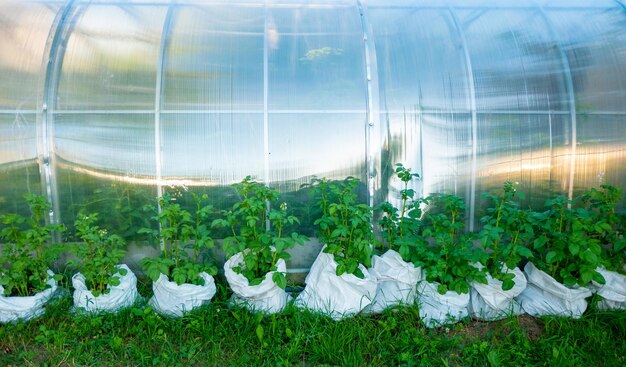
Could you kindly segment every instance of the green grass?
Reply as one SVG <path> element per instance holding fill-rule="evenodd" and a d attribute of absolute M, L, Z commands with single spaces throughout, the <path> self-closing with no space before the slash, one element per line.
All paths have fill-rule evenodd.
<path fill-rule="evenodd" d="M 589 312 L 580 319 L 515 317 L 495 322 L 464 322 L 445 328 L 427 330 L 420 321 L 416 307 L 399 307 L 374 316 L 359 316 L 338 322 L 325 317 L 291 307 L 278 315 L 266 316 L 227 306 L 228 290 L 221 286 L 212 304 L 194 311 L 179 319 L 163 318 L 144 306 L 122 311 L 116 315 L 79 316 L 70 313 L 71 297 L 65 297 L 49 306 L 45 316 L 27 323 L 0 325 L 0 366 L 292 366 L 317 366 L 321 365 L 356 366 L 626 366 L 626 312 L 612 313 Z M 141 284 L 140 291 L 145 297 L 151 293 L 148 284 Z"/>

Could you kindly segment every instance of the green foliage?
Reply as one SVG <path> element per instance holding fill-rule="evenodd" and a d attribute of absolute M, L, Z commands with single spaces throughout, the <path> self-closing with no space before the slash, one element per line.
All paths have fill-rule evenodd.
<path fill-rule="evenodd" d="M 121 277 L 127 274 L 127 270 L 116 267 L 125 255 L 125 251 L 121 248 L 126 244 L 120 236 L 109 234 L 106 229 L 102 229 L 96 224 L 98 220 L 98 214 L 94 213 L 90 215 L 80 212 L 75 223 L 76 235 L 84 242 L 72 245 L 72 250 L 78 258 L 68 262 L 68 265 L 77 267 L 78 271 L 85 277 L 86 285 L 96 298 L 102 294 L 107 294 L 111 291 L 109 287 L 119 286 Z"/>
<path fill-rule="evenodd" d="M 423 200 L 430 207 L 423 215 L 421 233 L 413 231 L 413 236 L 423 236 L 429 243 L 417 248 L 418 258 L 416 265 L 423 267 L 425 271 L 427 281 L 439 283 L 438 292 L 444 294 L 449 291 L 454 291 L 460 294 L 468 293 L 472 281 L 486 283 L 485 269 L 480 269 L 470 264 L 478 262 L 483 256 L 482 250 L 478 248 L 473 248 L 473 234 L 465 232 L 464 216 L 465 206 L 463 200 L 459 197 L 447 194 L 435 194 Z"/>
<path fill-rule="evenodd" d="M 49 287 L 47 283 L 49 276 L 47 272 L 52 262 L 56 260 L 59 249 L 55 246 L 45 246 L 51 239 L 53 232 L 61 232 L 65 228 L 61 225 L 45 224 L 45 217 L 50 209 L 50 205 L 44 196 L 28 194 L 24 196 L 30 209 L 31 216 L 27 218 L 18 214 L 9 214 L 0 216 L 0 220 L 4 227 L 0 232 L 0 240 L 4 241 L 2 253 L 0 257 L 0 285 L 4 286 L 6 296 L 28 296 L 44 290 Z M 60 275 L 55 275 L 56 280 L 60 280 Z"/>
<path fill-rule="evenodd" d="M 532 258 L 532 251 L 525 245 L 531 242 L 534 235 L 533 228 L 528 218 L 531 215 L 529 211 L 521 210 L 517 199 L 524 199 L 523 193 L 517 191 L 514 182 L 504 182 L 502 194 L 498 196 L 487 193 L 482 195 L 491 201 L 493 206 L 487 209 L 487 215 L 482 218 L 483 228 L 480 232 L 479 236 L 485 255 L 481 262 L 493 278 L 501 280 L 503 290 L 510 290 L 514 285 L 514 274 L 504 271 L 503 266 L 509 269 L 514 269 L 524 259 Z"/>
<path fill-rule="evenodd" d="M 205 285 L 200 273 L 205 272 L 211 275 L 217 274 L 217 268 L 209 262 L 210 256 L 209 251 L 214 245 L 210 229 L 205 222 L 214 208 L 209 205 L 205 205 L 208 196 L 191 193 L 196 207 L 193 214 L 183 209 L 169 193 L 165 193 L 158 201 L 160 211 L 153 219 L 160 225 L 160 231 L 149 228 L 143 228 L 139 232 L 151 234 L 162 243 L 162 252 L 159 258 L 143 258 L 140 263 L 148 276 L 155 282 L 161 273 L 169 277 L 179 285 L 186 283 Z"/>
<path fill-rule="evenodd" d="M 400 211 L 389 202 L 385 202 L 379 205 L 375 210 L 382 213 L 378 222 L 380 226 L 382 240 L 379 245 L 383 249 L 392 249 L 398 252 L 402 257 L 404 261 L 411 262 L 419 262 L 419 248 L 426 244 L 421 236 L 412 236 L 411 233 L 419 233 L 421 224 L 420 218 L 422 213 L 420 208 L 421 200 L 415 198 L 415 191 L 409 188 L 410 182 L 414 179 L 420 180 L 419 174 L 411 172 L 410 168 L 405 168 L 401 163 L 394 165 L 396 166 L 395 173 L 402 183 L 404 188 L 400 191 L 401 201 Z"/>
<path fill-rule="evenodd" d="M 276 190 L 253 180 L 249 175 L 239 183 L 233 185 L 240 197 L 239 201 L 235 203 L 231 209 L 222 211 L 222 218 L 217 219 L 212 222 L 212 227 L 229 228 L 232 234 L 224 240 L 224 248 L 228 256 L 232 256 L 239 252 L 243 253 L 243 263 L 232 270 L 243 275 L 248 279 L 251 286 L 258 285 L 264 280 L 267 273 L 276 271 L 271 278 L 280 287 L 284 289 L 287 284 L 285 274 L 277 271 L 276 263 L 280 260 L 290 258 L 287 250 L 297 245 L 303 245 L 307 238 L 295 232 L 288 234 L 283 233 L 285 226 L 299 223 L 297 217 L 287 214 L 287 203 L 279 203 L 279 195 Z"/>
<path fill-rule="evenodd" d="M 533 243 L 534 261 L 535 265 L 566 286 L 571 287 L 575 285 L 587 286 L 592 280 L 604 285 L 604 278 L 595 270 L 601 263 L 601 254 L 602 250 L 600 241 L 595 234 L 595 226 L 594 219 L 589 210 L 583 208 L 571 209 L 572 202 L 563 196 L 558 196 L 557 198 L 547 201 L 545 205 L 549 210 L 541 213 L 534 213 L 532 219 L 536 236 Z"/>
<path fill-rule="evenodd" d="M 592 188 L 583 193 L 579 198 L 582 204 L 589 212 L 593 226 L 591 236 L 599 240 L 602 247 L 602 261 L 604 266 L 609 270 L 626 274 L 626 239 L 624 236 L 626 233 L 626 215 L 622 213 L 617 213 L 616 207 L 622 196 L 622 191 L 611 185 L 605 184 L 598 188 Z"/>
<path fill-rule="evenodd" d="M 371 263 L 373 236 L 370 220 L 372 216 L 372 208 L 365 204 L 358 203 L 356 190 L 360 182 L 358 178 L 349 177 L 342 181 L 332 181 L 325 179 L 314 179 L 308 186 L 312 188 L 315 200 L 321 211 L 321 216 L 313 222 L 318 227 L 317 235 L 321 242 L 326 245 L 324 252 L 333 255 L 335 260 L 338 264 L 336 274 L 340 275 L 344 273 L 353 274 L 360 278 L 364 278 L 364 274 L 359 268 L 359 264 L 370 267 Z"/>

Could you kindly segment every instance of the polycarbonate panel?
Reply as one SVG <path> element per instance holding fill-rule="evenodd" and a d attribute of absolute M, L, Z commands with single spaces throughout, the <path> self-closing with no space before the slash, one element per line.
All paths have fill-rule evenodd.
<path fill-rule="evenodd" d="M 163 85 L 163 99 L 162 108 L 166 110 L 206 109 L 232 111 L 263 110 L 263 43 L 264 19 L 262 7 L 241 7 L 220 5 L 218 6 L 188 6 L 175 8 L 165 57 Z"/>
<path fill-rule="evenodd" d="M 462 47 L 448 10 L 392 9 L 379 8 L 370 10 L 369 18 L 374 34 L 380 91 L 380 111 L 388 110 L 398 112 L 418 110 L 470 110 L 468 80 Z"/>
<path fill-rule="evenodd" d="M 559 52 L 543 17 L 539 10 L 472 10 L 456 11 L 466 39 L 472 66 L 476 95 L 476 106 L 479 111 L 501 110 L 512 111 L 569 111 L 569 97 L 565 79 L 565 69 Z"/>
<path fill-rule="evenodd" d="M 570 125 L 569 115 L 516 114 L 478 114 L 477 163 L 477 214 L 482 215 L 481 210 L 492 203 L 480 197 L 482 193 L 501 190 L 503 183 L 509 181 L 518 183 L 519 190 L 528 198 L 522 202 L 524 206 L 530 204 L 540 208 L 552 194 L 567 194 L 566 187 L 561 185 L 569 180 L 569 167 L 562 161 L 568 159 L 567 153 L 571 147 L 569 143 Z"/>
<path fill-rule="evenodd" d="M 132 177 L 123 177 L 100 174 L 92 170 L 84 170 L 67 162 L 62 162 L 57 165 L 55 173 L 58 180 L 60 204 L 60 219 L 68 227 L 63 237 L 68 241 L 78 240 L 75 236 L 74 223 L 80 210 L 90 214 L 98 213 L 98 225 L 114 234 L 120 235 L 127 241 L 129 256 L 126 263 L 137 268 L 137 261 L 143 257 L 146 250 L 136 246 L 130 241 L 140 241 L 144 242 L 148 240 L 147 235 L 138 233 L 141 228 L 156 227 L 150 218 L 156 214 L 144 209 L 148 205 L 155 205 L 157 194 L 155 186 L 134 181 Z M 151 257 L 159 254 L 146 254 Z"/>
<path fill-rule="evenodd" d="M 626 10 L 616 5 L 612 8 L 601 10 L 567 11 L 547 11 L 550 20 L 555 26 L 561 46 L 565 52 L 569 61 L 573 79 L 577 112 L 589 112 L 612 111 L 626 112 L 626 47 Z"/>
<path fill-rule="evenodd" d="M 17 113 L 15 114 L 0 114 L 0 215 L 19 212 L 24 215 L 28 214 L 27 205 L 22 196 L 27 193 L 39 194 L 41 191 L 39 170 L 36 159 L 35 114 L 27 114 Z"/>
<path fill-rule="evenodd" d="M 59 164 L 66 165 L 68 169 L 111 180 L 117 176 L 135 183 L 153 184 L 156 170 L 154 141 L 154 114 L 64 114 L 60 113 L 55 115 L 54 132 L 56 153 Z"/>
<path fill-rule="evenodd" d="M 154 109 L 156 82 L 157 59 L 166 8 L 161 6 L 116 6 L 92 5 L 79 8 L 75 13 L 81 15 L 71 23 L 72 27 L 62 64 L 57 101 L 57 108 L 63 110 L 137 110 Z"/>
<path fill-rule="evenodd" d="M 354 7 L 338 7 L 310 8 L 270 8 L 267 23 L 267 44 L 269 56 L 269 95 L 269 110 L 355 110 L 364 111 L 366 107 L 366 73 L 364 57 L 363 33 L 358 10 Z"/>
<path fill-rule="evenodd" d="M 48 35 L 56 14 L 60 7 L 59 3 L 51 3 L 27 2 L 12 0 L 0 2 L 0 110 L 33 110 L 37 109 L 38 85 L 40 79 L 45 77 L 40 74 Z"/>
<path fill-rule="evenodd" d="M 36 125 L 36 114 L 18 113 L 12 114 L 0 114 L 0 166 L 37 158 Z"/>
<path fill-rule="evenodd" d="M 626 115 L 608 115 L 578 114 L 577 119 L 577 146 L 575 188 L 580 189 L 597 186 L 604 183 L 623 187 L 623 183 L 626 182 L 626 135 Z M 622 200 L 622 207 L 626 206 L 626 200 Z"/>
<path fill-rule="evenodd" d="M 465 114 L 442 113 L 443 114 L 422 114 L 421 119 L 421 127 L 423 136 L 422 143 L 422 182 L 424 194 L 435 193 L 452 193 L 463 197 L 469 205 L 470 196 L 472 144 L 471 143 L 471 114 Z"/>
<path fill-rule="evenodd" d="M 264 176 L 263 114 L 171 114 L 161 115 L 162 171 L 163 180 L 180 180 L 189 185 L 211 186 L 216 185 L 228 185 L 242 180 L 245 176 L 249 175 L 262 180 Z"/>
<path fill-rule="evenodd" d="M 284 114 L 270 114 L 269 133 L 270 180 L 274 185 L 279 185 L 282 191 L 293 191 L 299 188 L 301 184 L 309 182 L 312 176 L 323 177 L 331 179 L 342 179 L 348 176 L 354 176 L 364 181 L 366 177 L 365 144 L 365 132 L 366 126 L 364 113 L 286 113 Z"/>

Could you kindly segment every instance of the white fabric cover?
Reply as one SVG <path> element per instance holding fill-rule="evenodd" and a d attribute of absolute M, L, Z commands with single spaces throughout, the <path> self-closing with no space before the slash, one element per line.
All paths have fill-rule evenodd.
<path fill-rule="evenodd" d="M 421 279 L 421 268 L 413 266 L 414 264 L 404 261 L 399 253 L 393 250 L 388 250 L 381 256 L 373 256 L 372 261 L 372 268 L 368 270 L 378 280 L 378 286 L 374 301 L 368 306 L 368 310 L 376 313 L 381 312 L 385 309 L 399 304 L 410 305 L 415 302 L 417 284 Z"/>
<path fill-rule="evenodd" d="M 305 280 L 306 286 L 295 302 L 298 306 L 303 307 L 326 314 L 336 320 L 355 315 L 361 311 L 371 303 L 376 294 L 377 286 L 377 280 L 364 266 L 358 265 L 365 277 L 361 279 L 352 274 L 345 273 L 340 276 L 336 275 L 337 264 L 331 254 L 324 253 L 322 249 L 312 266 Z"/>
<path fill-rule="evenodd" d="M 506 291 L 502 290 L 502 281 L 494 278 L 487 274 L 487 285 L 473 281 L 471 284 L 470 295 L 470 306 L 469 310 L 472 317 L 479 320 L 495 320 L 502 319 L 510 315 L 519 315 L 524 314 L 520 304 L 514 298 L 521 294 L 523 290 L 527 287 L 527 281 L 522 271 L 517 267 L 511 270 L 503 267 L 508 273 L 513 273 L 515 284 L 512 289 Z"/>
<path fill-rule="evenodd" d="M 72 277 L 72 284 L 75 289 L 73 295 L 74 306 L 79 309 L 82 309 L 88 312 L 114 312 L 133 305 L 137 299 L 138 295 L 137 286 L 137 279 L 134 273 L 124 263 L 116 267 L 127 270 L 127 274 L 123 276 L 119 274 L 120 282 L 119 286 L 109 287 L 110 290 L 108 294 L 102 294 L 95 298 L 93 293 L 87 288 L 84 275 L 77 273 Z"/>
<path fill-rule="evenodd" d="M 58 288 L 56 280 L 53 278 L 54 273 L 48 269 L 49 279 L 47 283 L 50 287 L 32 296 L 19 297 L 21 296 L 8 297 L 4 296 L 4 287 L 0 285 L 0 322 L 4 323 L 9 322 L 14 322 L 20 320 L 27 321 L 37 317 L 44 313 L 44 306 L 54 295 Z"/>
<path fill-rule="evenodd" d="M 170 280 L 164 274 L 160 274 L 159 278 L 153 284 L 153 290 L 154 296 L 149 300 L 148 304 L 157 312 L 167 316 L 180 317 L 185 313 L 210 302 L 216 292 L 216 287 L 213 277 L 205 272 L 203 272 L 198 275 L 204 279 L 204 285 L 197 285 L 186 283 L 179 285 L 175 282 Z"/>
<path fill-rule="evenodd" d="M 266 313 L 276 313 L 282 311 L 289 300 L 289 297 L 285 290 L 280 287 L 271 279 L 275 271 L 267 273 L 264 280 L 259 284 L 251 287 L 247 278 L 243 275 L 235 272 L 233 268 L 243 262 L 243 254 L 240 252 L 231 257 L 224 265 L 225 276 L 234 294 L 231 300 L 234 304 L 240 305 L 248 308 L 253 311 L 260 311 Z M 286 273 L 286 264 L 284 259 L 279 259 L 276 265 L 278 272 Z"/>
<path fill-rule="evenodd" d="M 597 268 L 596 270 L 605 278 L 605 284 L 601 285 L 595 282 L 593 284 L 597 294 L 604 298 L 598 302 L 598 309 L 602 310 L 613 311 L 626 310 L 626 276 L 618 273 L 601 268 Z"/>
<path fill-rule="evenodd" d="M 432 328 L 448 324 L 453 324 L 468 316 L 468 308 L 470 300 L 470 294 L 460 294 L 454 291 L 449 291 L 443 295 L 439 294 L 437 290 L 439 283 L 435 282 L 431 283 L 423 279 L 417 286 L 419 309 L 419 314 L 427 328 Z"/>
<path fill-rule="evenodd" d="M 533 263 L 529 262 L 524 269 L 528 282 L 528 287 L 516 298 L 521 304 L 525 312 L 533 316 L 543 316 L 547 315 L 560 316 L 566 316 L 575 318 L 579 318 L 587 308 L 587 303 L 586 299 L 592 295 L 589 289 L 582 287 L 569 288 L 558 282 L 546 273 L 536 268 Z"/>

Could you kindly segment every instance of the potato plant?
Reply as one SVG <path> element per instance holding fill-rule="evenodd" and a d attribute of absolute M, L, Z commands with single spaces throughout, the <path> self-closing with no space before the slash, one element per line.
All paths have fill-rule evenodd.
<path fill-rule="evenodd" d="M 213 210 L 213 206 L 205 205 L 208 196 L 191 193 L 197 208 L 193 214 L 182 208 L 169 193 L 165 193 L 158 201 L 160 212 L 152 218 L 160 225 L 160 231 L 149 228 L 142 228 L 139 233 L 148 233 L 160 241 L 162 246 L 161 256 L 157 258 L 144 258 L 139 262 L 148 276 L 154 281 L 158 279 L 161 273 L 169 277 L 179 285 L 186 283 L 198 285 L 205 285 L 200 273 L 205 272 L 211 275 L 217 274 L 217 268 L 210 260 L 209 251 L 214 245 L 209 226 L 205 223 Z"/>
<path fill-rule="evenodd" d="M 345 273 L 354 275 L 361 279 L 366 277 L 359 268 L 360 264 L 366 267 L 371 267 L 372 247 L 374 238 L 370 221 L 372 217 L 372 208 L 364 203 L 359 203 L 356 191 L 360 183 L 360 179 L 349 177 L 342 181 L 332 181 L 325 179 L 314 179 L 310 185 L 317 205 L 321 211 L 321 216 L 313 222 L 317 228 L 317 236 L 326 246 L 323 252 L 332 254 L 337 264 L 337 276 Z"/>
<path fill-rule="evenodd" d="M 232 256 L 239 252 L 243 253 L 243 263 L 233 269 L 247 278 L 251 286 L 258 285 L 264 280 L 267 273 L 277 270 L 277 262 L 281 259 L 288 259 L 290 255 L 287 250 L 297 245 L 303 245 L 307 238 L 295 232 L 289 234 L 284 231 L 286 225 L 293 225 L 299 223 L 298 219 L 294 216 L 287 214 L 287 203 L 278 203 L 279 195 L 277 191 L 247 176 L 239 183 L 233 185 L 240 197 L 239 201 L 230 209 L 222 212 L 222 217 L 213 221 L 211 226 L 216 227 L 228 228 L 233 235 L 226 238 L 224 242 L 224 248 L 227 256 Z M 285 288 L 287 283 L 285 273 L 275 272 L 272 276 L 272 280 L 281 288 Z"/>
<path fill-rule="evenodd" d="M 53 232 L 63 232 L 64 226 L 55 224 L 46 224 L 45 217 L 50 209 L 50 204 L 44 196 L 28 194 L 24 196 L 28 204 L 31 214 L 29 218 L 16 214 L 9 214 L 0 216 L 0 221 L 4 226 L 0 232 L 0 239 L 4 243 L 0 259 L 0 283 L 4 288 L 4 295 L 9 296 L 29 296 L 49 288 L 47 283 L 49 279 L 48 271 L 51 264 L 57 259 L 59 248 L 55 246 L 45 246 L 51 240 Z M 55 275 L 55 280 L 61 280 L 61 275 Z"/>
<path fill-rule="evenodd" d="M 583 207 L 590 211 L 591 220 L 593 224 L 591 236 L 599 240 L 602 248 L 602 264 L 609 270 L 621 273 L 626 275 L 626 239 L 624 236 L 626 233 L 626 214 L 616 212 L 616 207 L 622 196 L 622 191 L 611 185 L 604 184 L 599 188 L 592 188 L 586 191 L 579 197 Z"/>
<path fill-rule="evenodd" d="M 420 218 L 422 214 L 420 207 L 421 199 L 415 199 L 415 191 L 408 186 L 412 180 L 419 180 L 420 176 L 416 173 L 412 173 L 410 169 L 405 167 L 401 164 L 396 164 L 395 173 L 402 183 L 403 187 L 400 191 L 400 196 L 401 200 L 400 209 L 396 208 L 389 202 L 385 202 L 379 205 L 375 210 L 381 213 L 378 223 L 381 230 L 381 242 L 378 244 L 381 250 L 391 249 L 396 251 L 400 254 L 404 261 L 411 262 L 417 262 L 419 257 L 418 251 L 419 247 L 425 246 L 425 242 L 421 236 L 411 236 L 411 232 L 419 232 L 421 224 Z"/>
<path fill-rule="evenodd" d="M 559 196 L 546 202 L 547 211 L 534 214 L 532 219 L 536 235 L 533 244 L 533 263 L 539 268 L 566 286 L 571 287 L 576 285 L 587 286 L 592 280 L 604 285 L 605 280 L 596 270 L 601 263 L 601 257 L 602 249 L 600 241 L 594 234 L 594 218 L 586 208 L 572 208 L 572 202 L 563 196 Z"/>
<path fill-rule="evenodd" d="M 125 255 L 123 248 L 125 244 L 124 240 L 119 236 L 113 234 L 109 234 L 107 230 L 101 228 L 96 224 L 98 220 L 98 213 L 88 215 L 82 211 L 75 222 L 76 235 L 83 243 L 78 243 L 72 246 L 72 251 L 76 256 L 75 260 L 68 261 L 68 265 L 76 267 L 85 278 L 86 287 L 92 292 L 95 298 L 102 294 L 108 294 L 110 291 L 110 287 L 119 286 L 121 277 L 127 275 L 127 270 L 116 267 Z"/>
<path fill-rule="evenodd" d="M 523 199 L 524 195 L 516 189 L 515 184 L 508 181 L 504 183 L 501 195 L 483 194 L 483 196 L 491 201 L 493 206 L 487 209 L 487 215 L 482 218 L 483 227 L 479 234 L 481 244 L 486 253 L 481 261 L 491 276 L 496 279 L 502 281 L 502 290 L 511 290 L 515 284 L 514 280 L 514 274 L 502 270 L 504 265 L 509 269 L 513 269 L 524 260 L 532 257 L 532 252 L 525 244 L 531 242 L 534 234 L 532 225 L 528 218 L 531 212 L 521 209 L 517 199 Z"/>
<path fill-rule="evenodd" d="M 425 270 L 426 281 L 439 283 L 438 292 L 444 294 L 449 291 L 454 291 L 460 294 L 468 293 L 472 281 L 486 283 L 487 281 L 484 269 L 479 269 L 471 264 L 478 262 L 483 256 L 480 248 L 473 248 L 473 235 L 465 231 L 464 215 L 465 207 L 463 200 L 459 197 L 447 194 L 436 194 L 424 199 L 425 203 L 431 206 L 424 214 L 422 219 L 424 223 L 420 233 L 413 232 L 413 236 L 422 236 L 428 241 L 426 245 L 417 248 L 419 260 L 416 264 Z"/>

